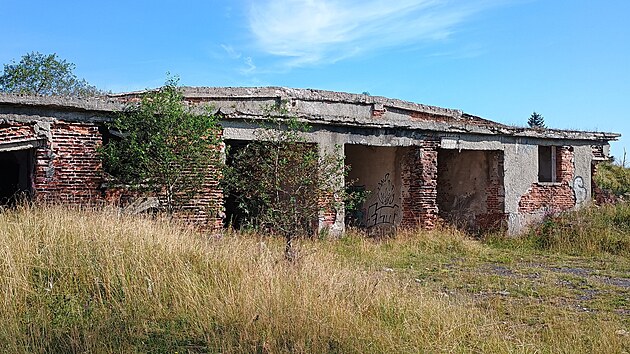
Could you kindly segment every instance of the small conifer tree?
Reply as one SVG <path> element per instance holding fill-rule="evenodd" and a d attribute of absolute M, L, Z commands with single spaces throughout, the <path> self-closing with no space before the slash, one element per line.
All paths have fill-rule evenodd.
<path fill-rule="evenodd" d="M 542 128 L 542 129 L 546 128 L 546 126 L 544 122 L 544 117 L 540 114 L 534 111 L 531 115 L 528 120 L 528 123 L 529 127 L 534 128 Z"/>

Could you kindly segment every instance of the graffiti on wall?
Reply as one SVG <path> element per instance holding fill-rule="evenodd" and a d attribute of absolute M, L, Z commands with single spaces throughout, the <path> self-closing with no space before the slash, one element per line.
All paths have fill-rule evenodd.
<path fill-rule="evenodd" d="M 577 175 L 574 179 L 573 184 L 573 190 L 574 192 L 576 205 L 580 205 L 586 201 L 587 197 L 587 193 L 588 193 L 584 185 L 584 181 L 582 177 Z"/>
<path fill-rule="evenodd" d="M 395 226 L 400 220 L 400 206 L 395 203 L 395 187 L 391 180 L 389 172 L 379 181 L 377 188 L 376 199 L 367 209 L 367 220 L 366 224 L 367 228 L 382 225 L 386 225 Z"/>

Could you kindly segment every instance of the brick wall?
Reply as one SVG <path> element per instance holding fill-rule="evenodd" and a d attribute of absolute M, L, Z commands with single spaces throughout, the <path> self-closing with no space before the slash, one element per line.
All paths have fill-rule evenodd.
<path fill-rule="evenodd" d="M 25 123 L 17 123 L 13 124 L 4 124 L 0 125 L 0 143 L 8 143 L 17 142 L 35 139 L 36 135 L 34 129 L 33 124 Z"/>
<path fill-rule="evenodd" d="M 101 137 L 97 125 L 89 123 L 78 123 L 56 122 L 51 125 L 51 140 L 43 147 L 37 149 L 36 156 L 34 188 L 36 200 L 51 201 L 74 204 L 93 204 L 102 200 L 102 194 L 100 189 L 102 182 L 102 166 L 96 150 L 101 143 Z"/>
<path fill-rule="evenodd" d="M 328 193 L 324 193 L 324 195 L 321 195 L 319 199 L 319 206 L 321 209 L 318 220 L 319 224 L 319 227 L 331 227 L 335 224 L 337 217 L 337 211 L 334 204 L 341 202 L 339 200 L 335 200 L 335 195 L 331 192 Z"/>
<path fill-rule="evenodd" d="M 224 214 L 223 205 L 223 192 L 219 185 L 220 173 L 218 165 L 210 164 L 208 166 L 208 172 L 199 193 L 184 205 L 178 206 L 174 213 L 173 218 L 182 222 L 192 224 L 202 229 L 209 230 L 220 229 L 223 225 Z M 139 199 L 144 199 L 151 198 L 159 201 L 164 204 L 166 200 L 165 194 L 132 189 L 117 185 L 112 185 L 104 190 L 104 200 L 108 203 L 124 208 L 130 205 Z M 222 151 L 222 145 L 216 148 Z"/>
<path fill-rule="evenodd" d="M 507 215 L 505 212 L 505 198 L 504 175 L 504 155 L 502 151 L 488 151 L 489 159 L 489 179 L 486 188 L 486 214 L 476 215 L 476 227 L 480 230 L 496 230 L 506 227 Z"/>
<path fill-rule="evenodd" d="M 402 200 L 402 209 L 403 213 L 401 225 L 402 227 L 420 226 L 427 229 L 432 229 L 436 226 L 438 219 L 438 208 L 436 199 L 437 195 L 437 150 L 439 143 L 437 140 L 428 139 L 423 141 L 421 145 L 412 147 L 403 159 L 402 174 L 403 193 Z"/>
<path fill-rule="evenodd" d="M 218 229 L 223 227 L 223 220 L 224 216 L 223 205 L 223 192 L 219 185 L 220 173 L 217 169 L 217 165 L 210 165 L 200 193 L 186 204 L 179 210 L 175 213 L 174 218 L 185 222 L 193 224 L 203 229 Z"/>
<path fill-rule="evenodd" d="M 103 188 L 104 177 L 101 161 L 96 149 L 102 144 L 102 136 L 96 123 L 56 122 L 50 124 L 50 136 L 38 133 L 35 122 L 29 123 L 13 122 L 0 125 L 0 143 L 11 143 L 38 139 L 45 142 L 35 149 L 35 158 L 32 184 L 35 200 L 43 202 L 58 202 L 73 205 L 92 205 L 111 203 L 122 206 L 127 205 L 140 196 L 140 192 L 118 188 L 112 188 L 107 190 Z M 204 184 L 202 193 L 176 213 L 175 218 L 190 222 L 203 228 L 212 229 L 222 226 L 222 212 L 223 196 L 218 184 L 216 166 L 209 166 L 210 171 Z"/>
<path fill-rule="evenodd" d="M 575 197 L 571 186 L 575 173 L 573 148 L 564 146 L 556 148 L 556 179 L 557 183 L 533 183 L 526 194 L 522 196 L 519 202 L 519 212 L 524 213 L 534 213 L 542 210 L 551 213 L 555 213 L 567 210 L 575 206 Z"/>

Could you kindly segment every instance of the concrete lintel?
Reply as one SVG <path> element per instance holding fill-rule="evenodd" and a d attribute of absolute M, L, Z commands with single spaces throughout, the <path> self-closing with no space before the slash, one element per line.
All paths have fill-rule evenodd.
<path fill-rule="evenodd" d="M 466 134 L 450 135 L 450 134 L 441 138 L 441 148 L 446 149 L 469 150 L 504 150 L 506 144 L 529 145 L 558 146 L 591 146 L 594 142 L 586 140 L 556 139 L 526 138 L 507 136 L 492 136 L 473 134 Z"/>
<path fill-rule="evenodd" d="M 321 126 L 316 126 L 311 132 L 302 134 L 302 137 L 305 141 L 315 143 L 324 143 L 328 141 L 332 144 L 337 144 L 341 145 L 348 144 L 372 146 L 410 146 L 417 145 L 423 138 L 418 136 L 399 136 L 389 133 L 363 131 L 360 132 L 349 129 L 323 130 Z M 224 121 L 220 123 L 223 127 L 223 135 L 224 139 L 233 140 L 244 140 L 249 141 L 260 140 L 266 134 L 262 134 L 266 131 L 254 122 L 238 121 Z"/>
<path fill-rule="evenodd" d="M 5 143 L 0 143 L 0 152 L 6 152 L 38 148 L 45 145 L 45 140 L 39 139 L 30 139 L 28 140 L 16 141 Z"/>
<path fill-rule="evenodd" d="M 458 138 L 445 137 L 441 139 L 440 147 L 443 149 L 466 150 L 503 150 L 505 145 L 501 142 L 496 140 L 475 141 L 471 141 Z"/>
<path fill-rule="evenodd" d="M 349 129 L 388 129 L 400 131 L 413 131 L 434 132 L 439 134 L 450 135 L 457 134 L 464 135 L 497 136 L 507 138 L 516 138 L 546 141 L 550 144 L 561 145 L 555 141 L 561 140 L 566 141 L 581 141 L 598 142 L 615 140 L 621 135 L 611 133 L 593 132 L 550 130 L 541 132 L 530 129 L 506 127 L 500 128 L 474 125 L 469 123 L 461 122 L 419 121 L 405 118 L 394 119 L 373 119 L 369 117 L 358 117 L 319 115 L 314 113 L 307 115 L 299 115 L 298 119 L 309 124 L 325 127 L 345 127 Z M 223 120 L 237 120 L 264 121 L 264 117 L 253 112 L 236 112 Z"/>
<path fill-rule="evenodd" d="M 65 109 L 33 106 L 3 106 L 0 101 L 0 122 L 25 122 L 29 123 L 43 121 L 51 122 L 57 120 L 81 123 L 98 123 L 111 121 L 115 114 L 114 112 L 104 111 L 95 112 L 82 110 L 74 111 Z"/>
<path fill-rule="evenodd" d="M 271 140 L 273 132 L 269 131 L 268 129 L 255 126 L 223 126 L 223 139 L 228 140 L 257 141 L 266 141 Z M 317 143 L 318 139 L 315 135 L 308 133 L 300 133 L 299 136 L 307 143 Z"/>

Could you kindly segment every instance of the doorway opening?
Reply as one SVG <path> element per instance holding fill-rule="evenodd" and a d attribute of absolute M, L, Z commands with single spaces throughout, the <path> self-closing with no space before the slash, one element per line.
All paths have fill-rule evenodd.
<path fill-rule="evenodd" d="M 345 152 L 345 163 L 350 169 L 347 177 L 346 184 L 349 188 L 363 196 L 363 200 L 358 203 L 351 208 L 346 207 L 346 226 L 364 228 L 373 233 L 391 233 L 401 224 L 402 216 L 401 159 L 407 148 L 401 147 L 366 146 L 367 145 L 346 144 L 344 148 Z"/>
<path fill-rule="evenodd" d="M 22 198 L 30 198 L 32 191 L 34 149 L 25 149 L 23 150 L 5 151 L 0 153 L 0 205 L 13 205 Z"/>
<path fill-rule="evenodd" d="M 245 213 L 239 208 L 239 204 L 237 196 L 228 192 L 224 197 L 224 210 L 225 216 L 223 222 L 225 227 L 231 227 L 237 230 L 241 228 L 246 217 Z M 250 141 L 240 140 L 225 140 L 225 162 L 226 166 L 232 166 L 234 162 L 234 156 L 240 151 L 246 147 Z"/>
<path fill-rule="evenodd" d="M 504 184 L 503 151 L 481 150 L 456 150 L 438 149 L 438 173 L 437 200 L 440 217 L 450 224 L 462 229 L 476 233 L 488 230 L 495 230 L 503 226 L 504 216 Z"/>

